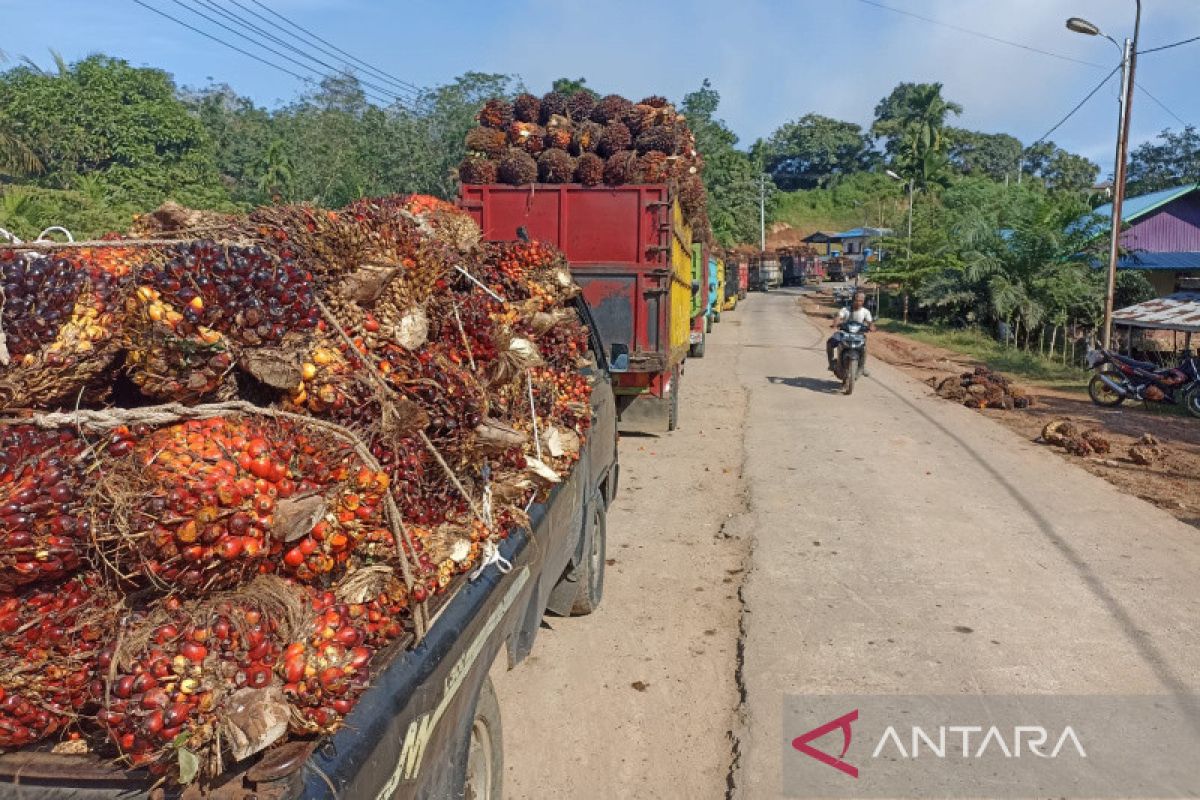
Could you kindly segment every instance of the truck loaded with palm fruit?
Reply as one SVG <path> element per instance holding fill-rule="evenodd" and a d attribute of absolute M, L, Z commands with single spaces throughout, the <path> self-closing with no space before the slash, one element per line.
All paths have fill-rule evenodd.
<path fill-rule="evenodd" d="M 474 217 L 487 241 L 517 241 L 524 237 L 550 242 L 562 251 L 595 316 L 599 336 L 614 372 L 614 384 L 622 419 L 673 431 L 679 425 L 679 396 L 685 358 L 703 356 L 710 295 L 706 244 L 711 237 L 701 172 L 702 161 L 683 116 L 662 97 L 649 97 L 636 104 L 613 94 L 598 99 L 585 91 L 567 97 L 554 91 L 540 98 L 524 93 L 512 101 L 490 100 L 479 114 L 479 125 L 466 136 L 468 155 L 460 167 L 460 205 Z"/>
<path fill-rule="evenodd" d="M 5 301 L 0 343 L 0 797 L 441 797 L 498 792 L 502 759 L 498 711 L 486 674 L 501 648 L 514 664 L 530 651 L 543 611 L 588 614 L 602 598 L 606 509 L 617 485 L 615 402 L 590 313 L 557 250 L 537 243 L 485 244 L 470 218 L 432 197 L 394 197 L 360 201 L 340 211 L 288 205 L 231 217 L 166 207 L 139 220 L 130 235 L 80 244 L 14 243 L 0 247 L 0 279 Z"/>

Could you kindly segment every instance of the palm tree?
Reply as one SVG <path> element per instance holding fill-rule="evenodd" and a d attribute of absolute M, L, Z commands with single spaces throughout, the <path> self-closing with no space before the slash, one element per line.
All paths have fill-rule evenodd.
<path fill-rule="evenodd" d="M 11 121 L 0 115 L 0 176 L 7 175 L 19 177 L 38 173 L 42 171 L 43 165 L 31 148 L 22 141 Z M 0 63 L 7 61 L 7 55 L 0 50 Z"/>
<path fill-rule="evenodd" d="M 287 193 L 293 178 L 290 161 L 284 147 L 282 140 L 275 139 L 267 147 L 259 166 L 262 172 L 257 184 L 258 190 L 265 195 L 270 196 L 273 201 L 277 202 L 284 197 Z"/>

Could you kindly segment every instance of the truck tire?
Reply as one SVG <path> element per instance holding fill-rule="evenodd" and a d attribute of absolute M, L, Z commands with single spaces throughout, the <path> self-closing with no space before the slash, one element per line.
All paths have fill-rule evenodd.
<path fill-rule="evenodd" d="M 467 743 L 465 774 L 462 797 L 466 800 L 500 800 L 503 792 L 503 747 L 500 709 L 490 677 L 485 676 L 476 704 Z"/>
<path fill-rule="evenodd" d="M 592 503 L 592 534 L 588 550 L 580 567 L 580 574 L 578 582 L 578 593 L 571 610 L 571 616 L 586 616 L 596 610 L 602 601 L 605 572 L 606 546 L 606 512 L 602 502 L 597 501 Z"/>
<path fill-rule="evenodd" d="M 703 358 L 705 353 L 705 340 L 703 337 L 700 342 L 690 346 L 689 355 L 694 358 Z"/>
<path fill-rule="evenodd" d="M 679 426 L 679 405 L 681 370 L 677 365 L 672 371 L 671 390 L 671 395 L 669 400 L 668 421 L 668 431 L 671 432 L 677 430 Z"/>
<path fill-rule="evenodd" d="M 706 317 L 705 332 L 707 333 L 711 333 L 713 329 L 714 321 L 713 315 L 711 313 Z"/>

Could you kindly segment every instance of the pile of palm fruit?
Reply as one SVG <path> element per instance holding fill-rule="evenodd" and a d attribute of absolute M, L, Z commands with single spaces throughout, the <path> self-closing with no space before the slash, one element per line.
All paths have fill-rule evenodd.
<path fill-rule="evenodd" d="M 370 681 L 381 651 L 416 641 L 435 604 L 478 569 L 575 463 L 591 423 L 587 333 L 569 303 L 578 291 L 559 252 L 538 243 L 482 244 L 475 223 L 448 203 L 416 196 L 362 200 L 336 212 L 307 206 L 274 206 L 205 226 L 208 239 L 192 241 L 167 213 L 139 219 L 129 237 L 81 245 L 14 245 L 0 249 L 0 751 L 32 745 L 94 752 L 178 783 L 201 781 L 285 738 L 336 731 Z"/>
<path fill-rule="evenodd" d="M 672 183 L 688 221 L 696 230 L 706 229 L 706 197 L 701 176 L 703 162 L 685 118 L 665 98 L 652 96 L 635 103 L 618 95 L 596 96 L 586 90 L 567 96 L 553 91 L 539 98 L 524 92 L 512 100 L 494 99 L 487 101 L 478 114 L 479 125 L 466 136 L 467 155 L 458 170 L 464 184 L 488 184 L 579 183 L 587 186 Z"/>
<path fill-rule="evenodd" d="M 1033 397 L 1022 387 L 1015 384 L 1008 378 L 985 367 L 977 367 L 972 371 L 940 379 L 933 377 L 926 381 L 941 398 L 961 403 L 970 408 L 982 409 L 986 408 L 1010 410 L 1028 408 L 1033 402 Z"/>

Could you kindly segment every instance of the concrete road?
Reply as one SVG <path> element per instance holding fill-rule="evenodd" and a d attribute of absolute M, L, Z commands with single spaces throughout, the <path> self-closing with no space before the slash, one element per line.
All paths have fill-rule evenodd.
<path fill-rule="evenodd" d="M 623 487 L 609 521 L 609 574 L 604 606 L 590 618 L 548 620 L 529 661 L 510 673 L 494 670 L 505 720 L 506 788 L 509 797 L 638 798 L 779 797 L 783 744 L 781 705 L 786 694 L 1158 693 L 1200 691 L 1200 533 L 980 416 L 930 395 L 926 387 L 877 362 L 851 398 L 842 396 L 823 365 L 827 329 L 802 316 L 791 290 L 754 295 L 718 325 L 705 359 L 687 364 L 683 430 L 664 437 L 622 440 Z"/>

